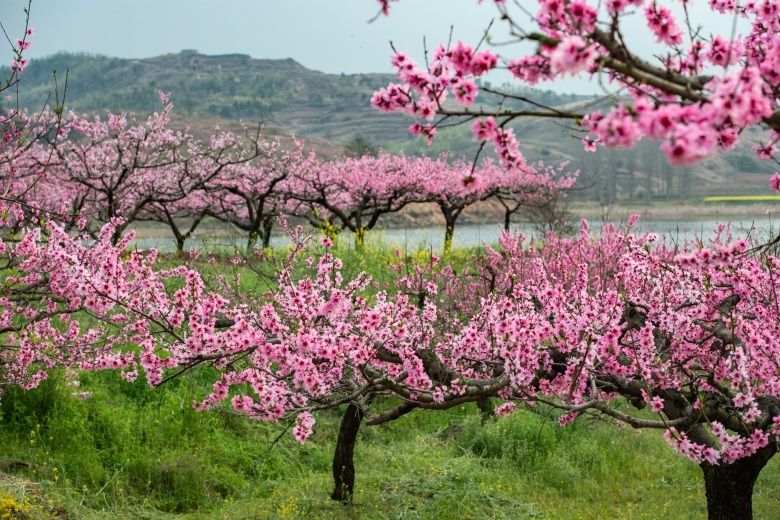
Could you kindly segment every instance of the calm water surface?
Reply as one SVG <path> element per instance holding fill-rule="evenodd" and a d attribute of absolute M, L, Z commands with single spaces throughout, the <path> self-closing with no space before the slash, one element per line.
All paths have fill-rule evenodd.
<path fill-rule="evenodd" d="M 708 238 L 719 225 L 726 224 L 735 236 L 753 235 L 763 239 L 776 235 L 780 228 L 780 223 L 775 219 L 758 219 L 726 222 L 711 220 L 691 220 L 687 221 L 667 220 L 640 220 L 635 229 L 636 233 L 655 232 L 665 240 L 680 243 L 702 237 Z M 367 234 L 367 242 L 405 249 L 429 249 L 440 250 L 443 245 L 444 226 L 435 227 L 384 229 L 373 230 Z M 502 227 L 496 224 L 456 226 L 453 241 L 453 247 L 471 247 L 480 245 L 497 243 Z M 234 237 L 227 236 L 217 237 L 202 236 L 194 238 L 187 242 L 187 247 L 196 247 L 209 249 L 218 248 L 245 248 L 245 238 L 237 233 Z M 137 239 L 132 244 L 140 249 L 157 248 L 164 252 L 175 251 L 175 243 L 172 239 L 162 237 Z M 538 235 L 532 225 L 513 225 L 513 231 L 521 231 L 528 235 Z M 286 235 L 274 235 L 271 241 L 272 246 L 283 246 L 290 243 Z M 592 234 L 597 234 L 603 226 L 603 222 L 593 221 L 590 225 Z M 351 237 L 345 233 L 341 240 L 351 244 Z"/>

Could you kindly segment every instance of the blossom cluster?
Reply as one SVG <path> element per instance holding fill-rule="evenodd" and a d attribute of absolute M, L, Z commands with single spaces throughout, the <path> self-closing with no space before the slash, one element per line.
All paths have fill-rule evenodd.
<path fill-rule="evenodd" d="M 391 60 L 400 81 L 377 91 L 371 100 L 374 107 L 384 111 L 401 111 L 426 122 L 413 124 L 412 131 L 433 139 L 440 123 L 454 117 L 466 122 L 475 119 L 472 127 L 479 141 L 492 140 L 497 153 L 509 166 L 523 164 L 519 146 L 509 125 L 518 116 L 562 117 L 576 120 L 584 134 L 581 141 L 590 152 L 598 146 L 632 147 L 643 137 L 660 141 L 661 149 L 672 166 L 690 164 L 734 147 L 747 127 L 768 127 L 756 152 L 761 159 L 774 159 L 780 130 L 780 73 L 780 7 L 776 0 L 743 2 L 711 1 L 706 16 L 743 20 L 748 34 L 712 34 L 698 29 L 687 8 L 657 0 L 614 0 L 604 3 L 588 1 L 539 0 L 530 22 L 522 23 L 528 13 L 514 13 L 509 3 L 495 2 L 501 16 L 518 40 L 539 44 L 535 52 L 525 55 L 500 55 L 489 49 L 478 50 L 462 42 L 436 47 L 425 68 L 419 66 L 405 53 L 396 51 Z M 477 81 L 485 73 L 503 64 L 518 81 L 531 86 L 568 75 L 587 76 L 616 89 L 607 107 L 584 113 L 532 103 L 529 110 L 515 110 L 485 105 L 472 109 L 480 91 Z M 659 48 L 648 58 L 642 50 L 633 49 L 622 22 L 634 6 L 642 10 L 647 31 L 655 38 Z M 384 14 L 390 11 L 390 2 L 380 0 Z"/>
<path fill-rule="evenodd" d="M 756 258 L 743 254 L 747 244 L 722 229 L 709 246 L 693 243 L 681 249 L 659 243 L 657 235 L 633 235 L 634 216 L 625 231 L 609 225 L 595 239 L 584 222 L 579 237 L 565 239 L 548 236 L 542 245 L 505 232 L 499 249 L 490 249 L 457 276 L 433 257 L 405 272 L 398 266 L 400 291 L 367 295 L 368 276 L 344 279 L 341 262 L 328 251 L 306 258 L 306 239 L 294 231 L 294 246 L 272 294 L 251 298 L 216 293 L 196 270 L 184 266 L 155 270 L 156 253 L 121 253 L 131 236 L 113 246 L 111 225 L 104 229 L 98 242 L 86 246 L 53 224 L 48 227 L 51 238 L 43 243 L 39 232 L 29 232 L 13 252 L 19 259 L 17 284 L 46 284 L 53 293 L 46 310 L 66 327 L 19 308 L 31 321 L 11 337 L 21 345 L 13 362 L 5 365 L 6 377 L 31 388 L 45 376 L 47 367 L 67 365 L 83 369 L 122 369 L 130 380 L 142 372 L 151 385 L 160 385 L 168 373 L 210 362 L 222 371 L 209 394 L 196 405 L 203 410 L 226 404 L 251 418 L 275 421 L 295 416 L 294 436 L 303 443 L 315 426 L 312 413 L 380 390 L 400 397 L 407 406 L 437 409 L 490 396 L 501 397 L 500 413 L 510 413 L 517 401 L 548 404 L 566 411 L 562 425 L 590 413 L 600 413 L 638 426 L 663 428 L 672 447 L 697 462 L 732 462 L 757 452 L 775 436 L 780 385 L 776 369 L 778 361 L 777 271 L 780 260 Z M 87 330 L 55 309 L 85 309 L 104 324 Z M 660 418 L 653 422 L 614 406 L 623 397 L 638 408 L 647 407 Z M 697 434 L 694 425 L 709 427 L 715 440 Z M 453 291 L 460 294 L 461 305 L 452 305 Z M 302 266 L 310 273 L 297 276 Z"/>

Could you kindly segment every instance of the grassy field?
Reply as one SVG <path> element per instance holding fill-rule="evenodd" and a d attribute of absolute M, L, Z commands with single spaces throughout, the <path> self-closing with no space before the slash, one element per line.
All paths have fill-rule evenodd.
<path fill-rule="evenodd" d="M 331 456 L 340 418 L 338 410 L 319 415 L 315 433 L 308 444 L 297 445 L 285 424 L 256 423 L 226 412 L 198 413 L 190 403 L 203 397 L 213 374 L 205 367 L 158 389 L 148 389 L 143 381 L 127 384 L 111 373 L 85 374 L 76 389 L 59 373 L 32 392 L 5 391 L 0 408 L 0 520 L 59 518 L 94 519 L 275 519 L 279 518 L 366 519 L 510 519 L 537 518 L 694 519 L 706 516 L 701 470 L 668 449 L 658 432 L 640 432 L 597 421 L 584 421 L 562 428 L 552 415 L 521 411 L 509 417 L 492 419 L 483 425 L 475 404 L 440 412 L 417 411 L 387 425 L 362 429 L 356 450 L 357 486 L 354 505 L 346 507 L 329 500 Z M 780 457 L 775 457 L 759 478 L 754 499 L 757 519 L 780 519 Z M 369 249 L 365 255 L 342 251 L 348 274 L 365 269 L 389 281 L 386 267 L 390 251 Z M 453 259 L 457 263 L 477 251 L 461 251 Z"/>
<path fill-rule="evenodd" d="M 347 508 L 330 500 L 330 458 L 339 418 L 336 412 L 321 416 L 313 439 L 303 447 L 297 444 L 283 425 L 258 424 L 224 413 L 196 413 L 189 403 L 201 395 L 206 374 L 200 373 L 161 390 L 146 389 L 142 383 L 123 384 L 107 373 L 87 376 L 81 389 L 94 392 L 90 400 L 77 399 L 62 378 L 57 378 L 28 393 L 11 392 L 3 398 L 0 492 L 0 518 L 26 518 L 2 515 L 16 505 L 27 510 L 27 518 L 247 518 L 378 518 L 382 519 L 487 518 L 604 518 L 691 519 L 704 517 L 704 498 L 699 468 L 674 454 L 655 432 L 638 432 L 601 423 L 578 423 L 562 429 L 553 419 L 524 411 L 483 424 L 473 404 L 446 412 L 416 412 L 386 426 L 362 430 L 356 454 L 358 476 L 355 504 Z M 780 460 L 774 459 L 761 475 L 755 495 L 756 518 L 780 519 Z"/>

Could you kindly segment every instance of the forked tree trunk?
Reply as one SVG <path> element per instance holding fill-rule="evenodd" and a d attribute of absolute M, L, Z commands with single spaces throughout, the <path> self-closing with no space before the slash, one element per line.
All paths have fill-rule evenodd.
<path fill-rule="evenodd" d="M 708 516 L 708 520 L 749 520 L 753 519 L 752 504 L 752 497 L 754 485 L 761 471 L 776 451 L 775 443 L 771 443 L 767 447 L 763 448 L 753 455 L 739 460 L 731 464 L 712 465 L 707 463 L 700 464 L 704 477 Z"/>
<path fill-rule="evenodd" d="M 363 417 L 363 412 L 356 404 L 350 403 L 345 412 L 340 427 L 335 450 L 332 468 L 335 488 L 331 495 L 331 499 L 340 501 L 345 504 L 351 503 L 355 484 L 354 449 L 358 433 Z"/>

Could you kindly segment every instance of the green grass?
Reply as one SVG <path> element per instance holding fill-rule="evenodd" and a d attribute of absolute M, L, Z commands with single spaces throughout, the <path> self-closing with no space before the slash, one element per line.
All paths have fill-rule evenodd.
<path fill-rule="evenodd" d="M 283 518 L 472 519 L 563 518 L 669 519 L 702 518 L 705 513 L 700 469 L 672 453 L 656 432 L 640 432 L 599 422 L 577 423 L 563 429 L 552 419 L 524 411 L 483 424 L 473 404 L 445 412 L 415 412 L 385 426 L 362 429 L 356 452 L 357 486 L 354 505 L 347 508 L 330 500 L 330 458 L 339 418 L 337 411 L 319 416 L 316 431 L 309 444 L 298 446 L 284 426 L 256 423 L 224 413 L 197 413 L 189 403 L 202 396 L 208 374 L 200 372 L 160 390 L 147 389 L 142 383 L 125 384 L 109 374 L 94 374 L 84 377 L 83 389 L 94 392 L 90 400 L 79 400 L 69 395 L 73 391 L 60 376 L 27 393 L 10 391 L 3 397 L 0 455 L 0 497 L 12 495 L 31 509 L 33 518 L 50 518 L 60 513 L 84 519 L 135 518 Z M 780 460 L 773 460 L 760 476 L 754 500 L 757 518 L 780 519 Z"/>
<path fill-rule="evenodd" d="M 432 254 L 440 256 L 442 253 L 420 248 L 397 248 L 388 244 L 379 236 L 375 238 L 369 233 L 370 238 L 361 250 L 355 249 L 348 235 L 345 240 L 339 240 L 330 251 L 343 262 L 342 274 L 345 280 L 350 280 L 364 272 L 371 276 L 374 289 L 380 288 L 388 290 L 394 289 L 397 273 L 390 269 L 391 264 L 404 264 L 409 273 L 417 263 L 424 265 L 430 261 Z M 289 252 L 287 248 L 263 250 L 263 257 L 245 256 L 242 250 L 217 250 L 204 254 L 196 261 L 185 259 L 207 279 L 220 274 L 230 281 L 238 274 L 240 291 L 251 294 L 272 290 L 275 286 L 275 276 Z M 451 265 L 459 274 L 476 257 L 484 254 L 484 247 L 456 248 L 442 260 L 442 264 Z M 158 268 L 169 268 L 181 264 L 182 259 L 173 253 L 162 257 Z M 318 255 L 324 253 L 324 248 L 314 244 L 308 249 L 309 254 Z M 239 257 L 245 258 L 246 263 L 234 266 L 230 260 Z M 297 276 L 304 274 L 305 270 L 299 261 Z M 217 259 L 215 264 L 209 264 L 209 255 Z M 306 274 L 311 274 L 311 268 Z"/>

